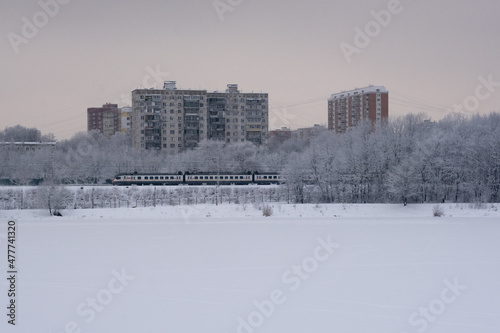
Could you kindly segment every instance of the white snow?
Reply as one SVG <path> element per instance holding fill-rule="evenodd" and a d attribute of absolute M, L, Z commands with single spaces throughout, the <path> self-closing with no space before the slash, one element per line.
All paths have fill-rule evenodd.
<path fill-rule="evenodd" d="M 178 332 L 199 333 L 203 332 L 316 333 L 349 332 L 392 333 L 411 332 L 496 333 L 500 331 L 500 212 L 494 204 L 476 210 L 468 205 L 442 204 L 446 216 L 440 218 L 432 217 L 433 205 L 294 205 L 274 204 L 272 217 L 263 217 L 259 206 L 233 204 L 63 211 L 64 217 L 50 217 L 46 211 L 0 211 L 0 251 L 6 253 L 7 220 L 17 220 L 17 261 L 19 266 L 16 328 L 7 324 L 7 280 L 2 278 L 0 288 L 2 313 L 1 332 L 90 332 L 95 333 Z M 339 244 L 339 248 L 324 246 L 329 243 Z M 7 265 L 5 253 L 2 265 Z"/>

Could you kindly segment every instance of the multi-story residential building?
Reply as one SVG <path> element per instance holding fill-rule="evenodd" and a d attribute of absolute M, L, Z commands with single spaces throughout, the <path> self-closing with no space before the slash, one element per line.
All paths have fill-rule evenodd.
<path fill-rule="evenodd" d="M 103 105 L 102 107 L 98 107 L 88 108 L 87 111 L 88 131 L 98 130 L 102 133 L 107 137 L 110 137 L 116 133 L 120 131 L 121 125 L 121 112 L 117 104 L 108 104 Z"/>
<path fill-rule="evenodd" d="M 369 86 L 367 87 L 343 92 L 332 95 L 328 101 L 328 129 L 333 130 L 337 133 L 343 133 L 349 128 L 356 125 L 363 120 L 369 120 L 374 127 L 380 125 L 388 120 L 388 91 L 382 86 Z"/>
<path fill-rule="evenodd" d="M 209 93 L 205 90 L 177 90 L 175 81 L 166 81 L 163 89 L 137 89 L 132 92 L 132 136 L 133 146 L 137 149 L 151 149 L 160 150 L 170 153 L 176 153 L 187 149 L 196 147 L 201 140 L 208 139 L 221 140 L 228 143 L 250 141 L 257 144 L 263 143 L 267 135 L 268 121 L 268 95 L 263 93 L 239 93 L 237 85 L 228 85 L 226 92 L 217 92 Z"/>
<path fill-rule="evenodd" d="M 221 140 L 230 143 L 250 141 L 255 144 L 259 145 L 264 143 L 267 137 L 268 131 L 268 93 L 241 93 L 238 89 L 238 84 L 228 84 L 228 89 L 224 92 L 218 92 L 208 93 L 208 139 Z"/>
<path fill-rule="evenodd" d="M 125 132 L 124 133 L 130 130 L 131 129 L 132 113 L 132 107 L 128 106 L 126 106 L 121 108 L 121 132 Z"/>
<path fill-rule="evenodd" d="M 193 147 L 201 140 L 207 138 L 207 92 L 203 90 L 177 90 L 174 81 L 166 81 L 163 89 L 137 89 L 132 92 L 132 140 L 134 148 L 144 150 L 161 150 L 171 153 L 176 153 L 185 149 Z"/>

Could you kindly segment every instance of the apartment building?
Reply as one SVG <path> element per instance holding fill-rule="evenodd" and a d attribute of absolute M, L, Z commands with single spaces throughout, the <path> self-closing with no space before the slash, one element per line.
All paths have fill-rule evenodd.
<path fill-rule="evenodd" d="M 343 92 L 331 95 L 328 101 L 328 129 L 333 130 L 337 133 L 342 133 L 346 132 L 348 128 L 355 126 L 363 120 L 369 120 L 375 128 L 388 120 L 388 111 L 389 94 L 385 87 L 381 86 L 369 86 L 367 87 Z"/>
<path fill-rule="evenodd" d="M 268 131 L 268 93 L 243 93 L 239 91 L 237 84 L 228 84 L 226 92 L 216 92 L 208 93 L 208 139 L 219 140 L 229 143 L 242 142 L 249 141 L 255 144 L 259 145 L 264 143 L 267 137 Z"/>
<path fill-rule="evenodd" d="M 268 124 L 268 95 L 263 93 L 241 93 L 236 84 L 230 84 L 225 92 L 208 92 L 204 90 L 177 90 L 175 81 L 166 81 L 162 89 L 137 89 L 132 92 L 132 135 L 133 145 L 136 149 L 149 150 L 159 150 L 169 153 L 177 153 L 186 149 L 194 148 L 202 140 L 207 139 L 220 140 L 228 143 L 249 141 L 258 144 L 262 144 L 267 136 Z"/>
<path fill-rule="evenodd" d="M 177 90 L 174 81 L 166 81 L 163 89 L 137 89 L 132 92 L 132 140 L 134 148 L 144 150 L 160 150 L 170 153 L 176 153 L 195 146 L 199 141 L 207 138 L 206 116 L 207 112 L 207 92 L 203 90 Z"/>
<path fill-rule="evenodd" d="M 111 104 L 107 103 L 100 107 L 92 107 L 87 109 L 87 113 L 88 131 L 98 130 L 102 133 L 107 137 L 110 137 L 116 133 L 120 131 L 121 125 L 121 112 L 117 104 Z"/>

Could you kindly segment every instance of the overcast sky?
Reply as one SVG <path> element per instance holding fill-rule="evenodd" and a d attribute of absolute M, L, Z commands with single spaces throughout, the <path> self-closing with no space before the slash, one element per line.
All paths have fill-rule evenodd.
<path fill-rule="evenodd" d="M 54 133 L 58 139 L 68 138 L 77 132 L 86 130 L 86 109 L 112 101 L 122 106 L 130 104 L 130 92 L 137 87 L 161 87 L 164 80 L 176 81 L 179 88 L 192 89 L 225 90 L 227 83 L 237 83 L 243 92 L 268 92 L 270 101 L 270 128 L 288 126 L 294 128 L 327 123 L 327 99 L 330 94 L 372 84 L 385 86 L 390 92 L 390 118 L 412 113 L 424 112 L 437 121 L 456 105 L 465 105 L 464 112 L 476 111 L 482 114 L 500 110 L 500 73 L 500 0 L 400 0 L 357 0 L 352 1 L 324 0 L 149 0 L 141 1 L 119 0 L 60 0 L 57 11 L 51 0 L 41 0 L 53 5 L 44 7 L 36 0 L 11 1 L 0 0 L 1 55 L 0 72 L 0 88 L 1 128 L 18 124 Z"/>

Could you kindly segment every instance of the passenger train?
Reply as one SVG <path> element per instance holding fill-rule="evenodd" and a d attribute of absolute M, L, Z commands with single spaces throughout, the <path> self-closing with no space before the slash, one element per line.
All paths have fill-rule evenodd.
<path fill-rule="evenodd" d="M 180 173 L 176 174 L 156 173 L 124 173 L 116 175 L 112 181 L 112 185 L 122 185 L 126 186 L 131 185 L 244 185 L 253 184 L 264 185 L 277 184 L 281 183 L 283 179 L 281 175 L 277 173 L 265 173 L 261 174 L 256 172 L 242 173 Z"/>

